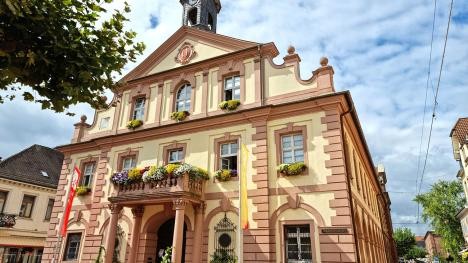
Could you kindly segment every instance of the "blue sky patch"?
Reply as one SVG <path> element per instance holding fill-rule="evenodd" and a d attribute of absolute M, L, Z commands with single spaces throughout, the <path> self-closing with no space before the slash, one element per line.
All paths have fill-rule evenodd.
<path fill-rule="evenodd" d="M 157 16 L 152 14 L 150 16 L 150 27 L 154 29 L 155 28 L 159 25 L 159 20 Z"/>
<path fill-rule="evenodd" d="M 468 24 L 468 10 L 464 10 L 464 11 L 458 13 L 453 16 L 453 21 L 454 23 L 463 24 Z"/>

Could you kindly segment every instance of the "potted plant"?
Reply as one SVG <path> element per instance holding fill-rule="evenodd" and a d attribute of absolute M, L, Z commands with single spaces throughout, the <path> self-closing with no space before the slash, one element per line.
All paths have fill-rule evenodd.
<path fill-rule="evenodd" d="M 186 117 L 190 115 L 188 111 L 175 111 L 177 112 L 172 112 L 171 115 L 171 119 L 174 120 L 179 121 L 179 122 L 184 120 Z"/>
<path fill-rule="evenodd" d="M 164 252 L 164 254 L 161 260 L 163 260 L 160 262 L 165 263 L 171 263 L 172 251 L 172 247 L 167 247 Z"/>
<path fill-rule="evenodd" d="M 302 162 L 294 162 L 296 163 L 282 164 L 279 165 L 277 171 L 286 176 L 292 176 L 301 174 L 306 168 L 306 165 Z"/>
<path fill-rule="evenodd" d="M 79 196 L 83 196 L 87 195 L 91 192 L 91 188 L 89 186 L 85 186 L 81 185 L 83 186 L 78 186 L 76 190 L 76 194 Z"/>
<path fill-rule="evenodd" d="M 230 180 L 232 176 L 236 176 L 237 174 L 237 170 L 221 169 L 216 171 L 214 177 L 219 181 L 223 182 L 228 181 Z"/>
<path fill-rule="evenodd" d="M 128 173 L 128 177 L 129 183 L 137 183 L 142 181 L 143 174 L 150 169 L 148 168 L 150 167 L 146 167 L 142 169 L 136 168 L 131 169 Z"/>
<path fill-rule="evenodd" d="M 152 182 L 160 181 L 166 178 L 167 176 L 167 171 L 165 167 L 163 166 L 158 167 L 156 166 L 152 166 L 143 174 L 142 178 L 143 182 L 147 183 Z"/>
<path fill-rule="evenodd" d="M 219 108 L 223 110 L 230 111 L 236 110 L 237 108 L 240 104 L 240 100 L 226 100 L 228 101 L 223 101 L 219 104 Z"/>
<path fill-rule="evenodd" d="M 117 172 L 112 175 L 111 178 L 112 183 L 116 185 L 125 185 L 129 183 L 128 175 L 128 171 L 120 171 L 122 172 Z"/>
<path fill-rule="evenodd" d="M 210 263 L 235 263 L 237 262 L 237 258 L 235 256 L 231 255 L 226 251 L 224 250 L 220 250 L 222 251 L 215 251 L 213 255 L 211 257 Z"/>
<path fill-rule="evenodd" d="M 188 174 L 189 175 L 189 179 L 194 180 L 207 180 L 209 179 L 208 172 L 205 170 L 201 168 L 188 164 L 185 163 L 180 165 L 174 170 L 174 176 L 178 177 L 182 177 L 183 175 Z"/>
<path fill-rule="evenodd" d="M 143 121 L 138 119 L 133 119 L 135 120 L 132 120 L 128 122 L 126 127 L 129 129 L 135 129 L 141 126 L 142 124 L 143 126 Z"/>

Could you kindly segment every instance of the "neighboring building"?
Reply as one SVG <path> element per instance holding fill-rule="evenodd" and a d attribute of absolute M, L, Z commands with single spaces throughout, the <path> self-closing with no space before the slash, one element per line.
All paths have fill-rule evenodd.
<path fill-rule="evenodd" d="M 416 244 L 416 246 L 420 247 L 425 249 L 425 243 L 424 236 L 415 236 Z"/>
<path fill-rule="evenodd" d="M 436 256 L 440 259 L 445 258 L 447 257 L 447 253 L 443 250 L 441 237 L 433 232 L 434 231 L 427 231 L 425 236 L 424 237 L 425 247 L 428 254 L 430 260 L 432 260 Z"/>
<path fill-rule="evenodd" d="M 65 157 L 53 213 L 54 218 L 62 218 L 73 165 L 80 167 L 84 176 L 81 184 L 90 190 L 88 194 L 75 198 L 66 238 L 58 244 L 59 219 L 51 221 L 42 262 L 63 261 L 94 262 L 98 257 L 101 244 L 105 249 L 105 263 L 114 261 L 150 263 L 159 262 L 165 248 L 173 246 L 173 262 L 208 262 L 212 256 L 222 254 L 236 257 L 242 262 L 397 262 L 392 232 L 389 196 L 385 189 L 386 175 L 382 165 L 376 168 L 371 157 L 349 92 L 335 92 L 332 69 L 325 57 L 309 79 L 301 80 L 299 72 L 300 56 L 290 47 L 282 65 L 276 65 L 272 59 L 280 54 L 273 43 L 260 44 L 216 34 L 216 19 L 221 7 L 220 0 L 183 0 L 184 25 L 137 67 L 122 79 L 123 86 L 118 89 L 109 107 L 96 112 L 92 124 L 87 124 L 85 116 L 77 123 L 71 144 L 58 147 Z M 237 173 L 246 159 L 249 229 L 241 230 L 239 223 L 239 177 Z M 204 172 L 186 165 L 173 170 L 175 162 L 189 164 L 208 170 L 209 181 L 198 180 Z M 225 169 L 219 178 L 214 177 L 216 170 Z M 140 182 L 141 172 L 151 183 Z M 242 144 L 246 146 L 249 153 L 241 155 Z M 148 166 L 164 167 L 144 172 Z M 134 179 L 133 183 L 126 182 L 129 175 Z M 181 171 L 190 171 L 192 179 Z M 128 183 L 119 186 L 113 182 Z"/>
<path fill-rule="evenodd" d="M 466 199 L 465 207 L 456 215 L 460 220 L 465 241 L 466 246 L 468 243 L 468 177 L 467 179 L 468 171 L 468 118 L 459 118 L 451 131 L 450 136 L 451 137 L 454 155 L 455 160 L 457 160 L 459 164 L 460 168 L 457 174 L 457 178 L 459 178 L 462 183 Z"/>
<path fill-rule="evenodd" d="M 39 145 L 34 145 L 0 162 L 0 263 L 33 263 L 40 262 L 51 216 L 63 159 L 63 155 L 58 151 Z"/>

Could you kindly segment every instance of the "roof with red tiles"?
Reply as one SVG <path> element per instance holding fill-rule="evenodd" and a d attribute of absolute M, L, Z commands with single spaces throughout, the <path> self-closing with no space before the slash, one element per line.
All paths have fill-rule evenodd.
<path fill-rule="evenodd" d="M 459 118 L 451 131 L 450 136 L 450 137 L 454 137 L 455 136 L 458 140 L 460 144 L 466 144 L 468 141 L 468 117 L 464 117 L 466 118 Z"/>

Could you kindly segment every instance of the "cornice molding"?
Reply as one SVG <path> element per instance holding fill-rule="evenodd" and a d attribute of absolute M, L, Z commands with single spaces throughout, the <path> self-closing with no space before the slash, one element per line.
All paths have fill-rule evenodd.
<path fill-rule="evenodd" d="M 3 178 L 0 178 L 0 190 L 3 182 L 4 183 L 14 185 L 18 185 L 18 186 L 26 188 L 31 189 L 39 190 L 51 193 L 55 193 L 57 190 L 53 188 L 49 188 L 42 186 L 26 183 L 18 181 L 11 180 Z"/>
<path fill-rule="evenodd" d="M 97 150 L 104 147 L 112 147 L 118 145 L 123 145 L 148 140 L 165 137 L 192 133 L 197 131 L 210 129 L 215 125 L 221 126 L 226 125 L 230 125 L 249 124 L 304 114 L 338 107 L 340 112 L 345 112 L 349 107 L 348 100 L 349 92 L 343 92 L 323 95 L 316 97 L 308 98 L 301 101 L 297 101 L 274 105 L 262 106 L 204 118 L 190 120 L 179 123 L 173 123 L 140 130 L 129 133 L 125 133 L 96 138 L 88 141 L 60 146 L 56 148 L 66 154 L 78 153 Z"/>

